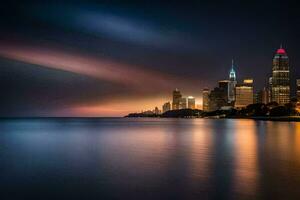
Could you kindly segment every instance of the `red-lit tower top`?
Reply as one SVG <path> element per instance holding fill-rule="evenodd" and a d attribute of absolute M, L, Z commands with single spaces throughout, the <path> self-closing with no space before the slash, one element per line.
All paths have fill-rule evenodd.
<path fill-rule="evenodd" d="M 286 53 L 285 49 L 282 48 L 282 44 L 278 50 L 277 49 L 277 54 L 286 54 Z"/>

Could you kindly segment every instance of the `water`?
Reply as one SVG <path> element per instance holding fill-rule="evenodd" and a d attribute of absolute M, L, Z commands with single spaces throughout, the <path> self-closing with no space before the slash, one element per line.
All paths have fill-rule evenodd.
<path fill-rule="evenodd" d="M 0 120 L 0 199 L 201 199 L 300 199 L 300 123 L 294 122 L 275 122 L 243 120 L 177 119 L 123 119 L 119 118 L 111 119 L 28 119 Z"/>

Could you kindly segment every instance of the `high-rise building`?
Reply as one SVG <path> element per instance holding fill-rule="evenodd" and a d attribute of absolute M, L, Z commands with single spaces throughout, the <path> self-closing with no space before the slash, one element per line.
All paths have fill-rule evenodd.
<path fill-rule="evenodd" d="M 162 107 L 163 114 L 164 113 L 168 111 L 171 110 L 171 106 L 170 102 L 166 102 Z"/>
<path fill-rule="evenodd" d="M 268 102 L 272 102 L 272 77 L 269 77 L 268 84 L 269 82 L 268 93 Z"/>
<path fill-rule="evenodd" d="M 173 92 L 173 99 L 172 106 L 172 110 L 177 110 L 181 108 L 179 108 L 180 104 L 180 100 L 182 97 L 182 96 L 179 90 L 176 88 Z"/>
<path fill-rule="evenodd" d="M 298 79 L 296 80 L 297 86 L 297 99 L 299 103 L 300 101 L 300 79 Z"/>
<path fill-rule="evenodd" d="M 157 108 L 159 107 L 155 107 L 154 111 L 153 111 L 155 115 L 158 115 L 162 112 Z"/>
<path fill-rule="evenodd" d="M 277 51 L 273 59 L 272 76 L 272 86 L 271 90 L 272 100 L 280 104 L 281 105 L 283 105 L 290 102 L 290 91 L 289 64 L 289 60 L 286 51 L 281 46 Z"/>
<path fill-rule="evenodd" d="M 228 102 L 230 103 L 235 101 L 235 88 L 237 83 L 236 78 L 236 73 L 234 69 L 234 62 L 232 59 L 232 64 L 231 69 L 229 75 L 228 91 Z"/>
<path fill-rule="evenodd" d="M 218 82 L 219 86 L 219 89 L 220 87 L 223 91 L 224 89 L 225 97 L 226 102 L 229 102 L 229 87 L 230 81 L 228 80 L 222 80 Z"/>
<path fill-rule="evenodd" d="M 253 98 L 254 100 L 253 91 L 253 79 L 244 79 L 244 80 L 242 84 L 237 84 L 235 88 L 235 95 L 236 93 L 235 102 L 235 108 L 239 109 L 248 106 L 249 104 L 253 104 Z"/>
<path fill-rule="evenodd" d="M 207 112 L 208 110 L 209 112 L 209 96 L 210 92 L 209 89 L 205 88 L 204 90 L 203 88 L 202 95 L 202 107 L 203 111 Z"/>
<path fill-rule="evenodd" d="M 186 109 L 187 107 L 187 98 L 181 97 L 179 100 L 179 109 Z"/>
<path fill-rule="evenodd" d="M 195 98 L 191 96 L 190 95 L 187 99 L 188 104 L 188 108 L 191 109 L 195 109 L 196 107 L 195 102 Z"/>
<path fill-rule="evenodd" d="M 254 95 L 254 103 L 261 103 L 266 104 L 270 102 L 269 99 L 269 91 L 268 89 L 264 87 L 263 89 L 259 91 L 255 94 Z"/>
<path fill-rule="evenodd" d="M 226 106 L 228 105 L 227 98 L 227 91 L 224 91 L 224 89 L 219 87 L 214 88 L 210 93 L 209 96 L 209 111 L 213 111 L 221 109 L 221 107 Z"/>

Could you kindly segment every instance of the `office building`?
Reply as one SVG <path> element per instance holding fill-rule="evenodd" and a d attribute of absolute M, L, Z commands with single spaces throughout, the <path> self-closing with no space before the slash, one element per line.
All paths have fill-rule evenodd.
<path fill-rule="evenodd" d="M 161 114 L 161 111 L 157 108 L 159 107 L 155 107 L 154 111 L 153 111 L 155 115 L 157 115 Z"/>
<path fill-rule="evenodd" d="M 194 97 L 190 96 L 187 98 L 188 108 L 191 109 L 195 109 L 196 108 L 195 99 Z"/>
<path fill-rule="evenodd" d="M 229 91 L 230 81 L 228 80 L 222 80 L 218 82 L 219 86 L 219 89 L 220 87 L 223 91 L 224 89 L 225 95 L 225 97 L 224 95 L 226 102 L 230 102 L 229 101 L 230 92 L 229 94 L 230 89 Z"/>
<path fill-rule="evenodd" d="M 300 101 L 300 79 L 298 79 L 296 80 L 297 86 L 297 99 L 299 103 Z"/>
<path fill-rule="evenodd" d="M 227 98 L 227 91 L 226 91 L 222 88 L 216 87 L 215 89 L 210 92 L 209 97 L 209 111 L 213 111 L 221 109 L 221 107 L 226 106 L 228 105 Z"/>
<path fill-rule="evenodd" d="M 210 92 L 209 89 L 205 88 L 204 90 L 203 88 L 202 95 L 202 107 L 203 111 L 207 112 L 208 110 L 209 112 L 209 96 Z"/>
<path fill-rule="evenodd" d="M 187 107 L 187 99 L 183 97 L 182 96 L 179 100 L 179 109 L 186 109 Z"/>
<path fill-rule="evenodd" d="M 283 105 L 290 102 L 290 82 L 289 71 L 290 73 L 289 66 L 289 59 L 285 50 L 281 47 L 282 48 L 278 49 L 273 59 L 272 74 L 272 86 L 271 91 L 272 101 L 274 101 L 280 104 L 281 105 Z"/>
<path fill-rule="evenodd" d="M 182 97 L 182 96 L 179 90 L 176 88 L 173 92 L 173 99 L 172 106 L 172 110 L 177 110 L 181 108 L 179 108 L 180 104 L 180 100 Z"/>
<path fill-rule="evenodd" d="M 171 110 L 171 106 L 170 102 L 166 102 L 162 107 L 163 114 L 164 113 L 168 111 Z"/>
<path fill-rule="evenodd" d="M 235 108 L 239 109 L 248 106 L 249 104 L 253 104 L 253 79 L 245 79 L 242 84 L 237 84 L 235 90 L 235 95 L 236 93 L 235 100 Z"/>
<path fill-rule="evenodd" d="M 269 99 L 269 91 L 268 89 L 264 87 L 264 88 L 257 93 L 257 99 L 255 103 L 261 103 L 266 104 L 270 102 Z"/>

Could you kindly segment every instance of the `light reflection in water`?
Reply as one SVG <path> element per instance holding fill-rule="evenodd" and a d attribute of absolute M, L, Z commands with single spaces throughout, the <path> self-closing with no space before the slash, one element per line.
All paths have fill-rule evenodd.
<path fill-rule="evenodd" d="M 98 199 L 168 199 L 236 199 L 293 199 L 300 199 L 300 123 L 255 121 L 247 120 L 166 119 L 73 119 L 59 120 L 32 120 L 0 121 L 0 161 L 1 165 L 0 176 L 5 184 L 0 185 L 6 191 L 20 191 L 7 199 L 21 199 L 26 194 L 36 194 L 36 188 L 40 188 L 43 195 L 58 197 L 62 195 L 80 197 L 87 194 Z"/>
<path fill-rule="evenodd" d="M 191 165 L 190 175 L 194 182 L 197 182 L 198 185 L 202 183 L 203 185 L 208 184 L 208 182 L 211 176 L 212 170 L 213 151 L 214 147 L 213 148 L 214 143 L 213 139 L 214 135 L 211 126 L 212 121 L 208 120 L 209 121 L 203 122 L 201 124 L 201 128 L 199 128 L 199 123 L 197 126 L 197 121 L 194 121 L 193 127 L 190 134 L 191 140 L 190 147 L 190 151 L 189 153 Z"/>
<path fill-rule="evenodd" d="M 234 143 L 233 141 L 234 147 L 233 145 L 234 151 L 234 189 L 237 192 L 248 195 L 252 195 L 256 194 L 259 179 L 258 158 L 258 147 L 256 127 L 256 122 L 251 120 L 242 120 L 233 122 L 233 137 Z"/>

